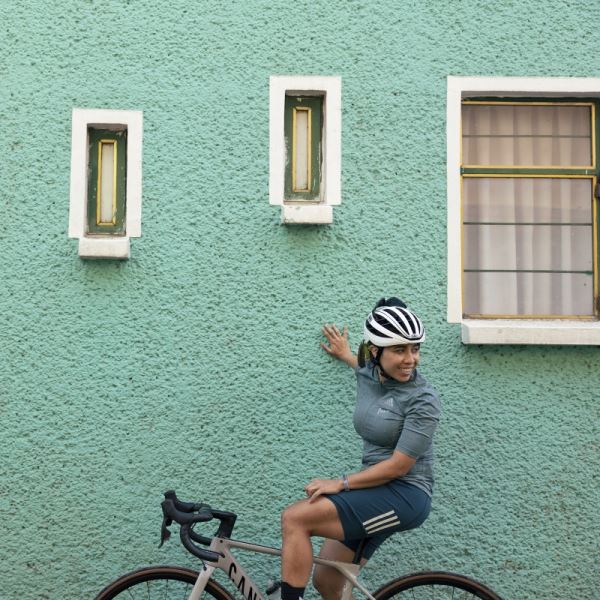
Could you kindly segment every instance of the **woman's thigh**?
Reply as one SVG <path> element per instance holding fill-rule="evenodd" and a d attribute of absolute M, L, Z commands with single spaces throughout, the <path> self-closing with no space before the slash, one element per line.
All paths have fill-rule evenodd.
<path fill-rule="evenodd" d="M 355 541 L 365 537 L 378 538 L 382 535 L 386 536 L 394 532 L 413 528 L 421 524 L 425 519 L 429 511 L 431 499 L 425 492 L 414 486 L 400 482 L 393 482 L 385 485 L 369 488 L 358 489 L 340 493 L 331 497 L 331 502 L 336 505 L 344 529 L 346 541 Z"/>
<path fill-rule="evenodd" d="M 317 536 L 339 540 L 344 538 L 344 531 L 335 505 L 326 497 L 320 497 L 311 503 L 308 499 L 301 500 L 286 508 L 282 516 L 282 527 L 284 535 L 294 529 L 300 528 L 309 533 L 310 536 Z"/>

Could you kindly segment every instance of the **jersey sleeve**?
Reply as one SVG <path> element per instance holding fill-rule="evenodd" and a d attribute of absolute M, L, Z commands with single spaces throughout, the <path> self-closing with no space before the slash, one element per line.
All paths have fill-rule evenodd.
<path fill-rule="evenodd" d="M 425 453 L 431 445 L 436 428 L 440 417 L 441 409 L 441 405 L 439 399 L 435 393 L 428 391 L 418 396 L 412 401 L 405 418 L 402 430 L 395 448 L 396 450 L 413 458 L 417 459 Z"/>

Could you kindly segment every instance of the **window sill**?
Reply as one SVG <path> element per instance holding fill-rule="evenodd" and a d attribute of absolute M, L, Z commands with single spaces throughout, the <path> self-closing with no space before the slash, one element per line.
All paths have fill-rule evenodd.
<path fill-rule="evenodd" d="M 461 337 L 463 344 L 520 344 L 557 345 L 600 345 L 600 321 L 556 320 L 514 320 L 496 319 L 484 320 L 462 319 Z"/>
<path fill-rule="evenodd" d="M 285 204 L 281 206 L 281 223 L 286 224 L 331 224 L 333 221 L 333 208 L 331 205 L 319 204 L 299 204 L 295 205 Z"/>
<path fill-rule="evenodd" d="M 90 259 L 129 259 L 130 255 L 130 241 L 128 236 L 121 236 L 119 237 L 103 237 L 101 238 L 83 237 L 79 239 L 79 249 L 78 253 L 81 258 Z"/>

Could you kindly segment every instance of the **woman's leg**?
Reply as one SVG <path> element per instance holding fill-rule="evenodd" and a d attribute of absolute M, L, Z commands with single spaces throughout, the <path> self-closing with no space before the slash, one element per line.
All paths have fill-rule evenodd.
<path fill-rule="evenodd" d="M 344 538 L 344 533 L 335 505 L 325 497 L 321 497 L 313 502 L 302 500 L 285 509 L 282 515 L 282 580 L 294 588 L 304 588 L 308 582 L 312 568 L 312 546 L 310 537 L 317 536 L 340 540 Z"/>
<path fill-rule="evenodd" d="M 346 578 L 336 569 L 322 565 L 316 565 L 313 576 L 313 585 L 325 600 L 339 600 L 341 597 Z M 328 560 L 346 562 L 351 562 L 354 557 L 355 551 L 337 540 L 327 539 L 322 546 L 318 557 Z M 361 567 L 367 563 L 367 559 L 361 559 Z"/>

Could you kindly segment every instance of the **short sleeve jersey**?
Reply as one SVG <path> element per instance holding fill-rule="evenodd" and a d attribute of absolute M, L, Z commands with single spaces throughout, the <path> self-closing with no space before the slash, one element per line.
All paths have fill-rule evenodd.
<path fill-rule="evenodd" d="M 398 479 L 416 486 L 431 496 L 433 488 L 433 437 L 441 412 L 441 403 L 437 393 L 416 370 L 409 382 L 399 382 L 391 380 L 380 381 L 377 371 L 371 363 L 356 370 L 357 378 L 357 400 L 354 416 L 354 427 L 363 440 L 363 450 L 362 463 L 365 468 L 389 458 L 395 449 L 417 460 L 408 473 Z"/>

